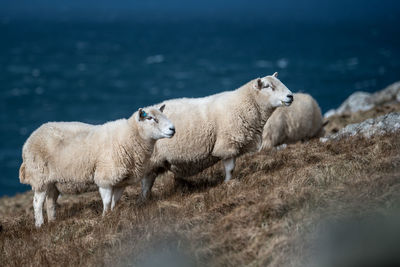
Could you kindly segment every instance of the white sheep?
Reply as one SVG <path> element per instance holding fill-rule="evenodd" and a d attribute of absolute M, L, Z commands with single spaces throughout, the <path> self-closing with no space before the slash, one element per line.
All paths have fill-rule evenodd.
<path fill-rule="evenodd" d="M 277 108 L 267 121 L 264 127 L 262 149 L 272 148 L 282 144 L 286 144 L 309 139 L 313 137 L 318 137 L 323 135 L 323 120 L 320 108 L 317 102 L 309 94 L 297 93 L 294 96 L 294 102 L 290 107 L 284 108 Z"/>
<path fill-rule="evenodd" d="M 48 218 L 49 222 L 55 219 L 55 205 L 59 192 L 54 184 L 59 183 L 84 184 L 95 184 L 99 187 L 99 191 L 103 202 L 103 216 L 109 209 L 110 203 L 112 210 L 121 196 L 125 187 L 140 180 L 144 174 L 157 139 L 166 138 L 171 138 L 175 132 L 174 126 L 163 113 L 164 105 L 159 109 L 154 108 L 140 109 L 128 119 L 122 119 L 106 123 L 102 125 L 93 125 L 77 122 L 52 122 L 44 124 L 32 133 L 25 143 L 22 152 L 23 162 L 21 166 L 19 175 L 21 183 L 30 184 L 35 193 L 33 202 L 35 219 L 35 226 L 40 227 L 43 223 L 42 209 L 45 198 Z"/>
<path fill-rule="evenodd" d="M 225 168 L 225 181 L 230 181 L 235 164 L 235 158 L 244 153 L 258 150 L 261 144 L 263 128 L 268 118 L 276 108 L 284 105 L 289 106 L 293 100 L 292 92 L 281 82 L 277 78 L 277 72 L 273 75 L 253 80 L 233 91 L 228 91 L 202 98 L 186 98 L 170 100 L 161 103 L 166 105 L 165 114 L 174 121 L 177 133 L 173 138 L 157 141 L 151 160 L 150 172 L 142 179 L 142 197 L 146 199 L 157 175 L 167 170 L 174 172 L 175 180 L 193 175 L 222 160 Z"/>

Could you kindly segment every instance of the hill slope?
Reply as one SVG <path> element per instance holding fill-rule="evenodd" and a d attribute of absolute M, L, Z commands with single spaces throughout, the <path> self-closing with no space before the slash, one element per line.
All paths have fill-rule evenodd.
<path fill-rule="evenodd" d="M 311 237 L 321 219 L 330 217 L 357 216 L 376 211 L 383 215 L 398 206 L 400 179 L 400 134 L 396 133 L 369 139 L 352 138 L 338 142 L 319 143 L 316 139 L 306 144 L 297 143 L 279 151 L 264 151 L 238 159 L 233 181 L 222 184 L 222 168 L 219 164 L 197 176 L 196 184 L 189 182 L 175 186 L 170 177 L 166 176 L 156 182 L 152 200 L 140 206 L 135 203 L 139 193 L 139 188 L 130 188 L 124 195 L 116 210 L 101 218 L 101 201 L 97 192 L 88 193 L 78 196 L 63 196 L 59 201 L 60 205 L 56 222 L 44 225 L 40 230 L 34 227 L 31 192 L 0 200 L 0 234 L 1 266 L 22 265 L 137 265 L 154 266 L 160 260 L 164 265 L 169 258 L 175 266 L 193 264 L 232 265 L 264 265 L 277 266 L 298 265 L 306 261 L 309 249 L 312 244 Z"/>

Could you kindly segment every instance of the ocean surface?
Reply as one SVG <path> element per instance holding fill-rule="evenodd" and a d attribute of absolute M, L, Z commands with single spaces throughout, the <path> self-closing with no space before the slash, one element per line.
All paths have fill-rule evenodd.
<path fill-rule="evenodd" d="M 18 170 L 21 163 L 21 150 L 24 142 L 33 130 L 48 121 L 79 121 L 96 124 L 129 116 L 140 107 L 156 103 L 166 99 L 181 97 L 199 97 L 237 88 L 251 79 L 279 72 L 279 78 L 294 92 L 307 92 L 316 98 L 324 112 L 339 105 L 351 93 L 358 90 L 372 92 L 383 88 L 393 82 L 400 80 L 400 26 L 388 23 L 345 23 L 333 24 L 269 22 L 217 22 L 188 20 L 184 22 L 137 22 L 127 21 L 103 23 L 99 22 L 3 21 L 0 25 L 0 195 L 11 195 L 31 189 L 19 183 Z"/>

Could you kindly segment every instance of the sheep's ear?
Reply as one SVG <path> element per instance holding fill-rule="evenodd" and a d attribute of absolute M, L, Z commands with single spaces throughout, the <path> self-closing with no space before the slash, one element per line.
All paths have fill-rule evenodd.
<path fill-rule="evenodd" d="M 147 117 L 147 113 L 141 108 L 139 108 L 138 113 L 139 120 L 143 120 Z"/>
<path fill-rule="evenodd" d="M 275 72 L 272 76 L 275 78 L 279 77 L 278 76 L 278 72 Z"/>
<path fill-rule="evenodd" d="M 165 104 L 164 104 L 159 108 L 160 112 L 163 112 L 165 107 Z"/>
<path fill-rule="evenodd" d="M 263 80 L 262 82 L 261 78 L 257 78 L 254 83 L 253 85 L 255 89 L 261 90 L 263 87 Z"/>

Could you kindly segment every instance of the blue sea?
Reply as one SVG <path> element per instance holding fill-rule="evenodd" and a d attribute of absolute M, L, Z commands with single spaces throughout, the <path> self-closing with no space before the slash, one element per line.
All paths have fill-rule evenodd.
<path fill-rule="evenodd" d="M 359 90 L 371 92 L 381 89 L 393 82 L 400 80 L 400 26 L 388 23 L 301 23 L 236 21 L 232 22 L 189 20 L 182 22 L 143 22 L 125 21 L 113 22 L 1 21 L 0 29 L 0 195 L 11 195 L 31 189 L 19 183 L 18 170 L 21 163 L 21 150 L 24 142 L 33 130 L 48 121 L 79 121 L 96 124 L 129 116 L 139 108 L 167 99 L 181 97 L 199 97 L 237 88 L 251 79 L 278 71 L 280 79 L 294 92 L 308 92 L 316 98 L 324 112 L 339 105 L 351 93 Z"/>

